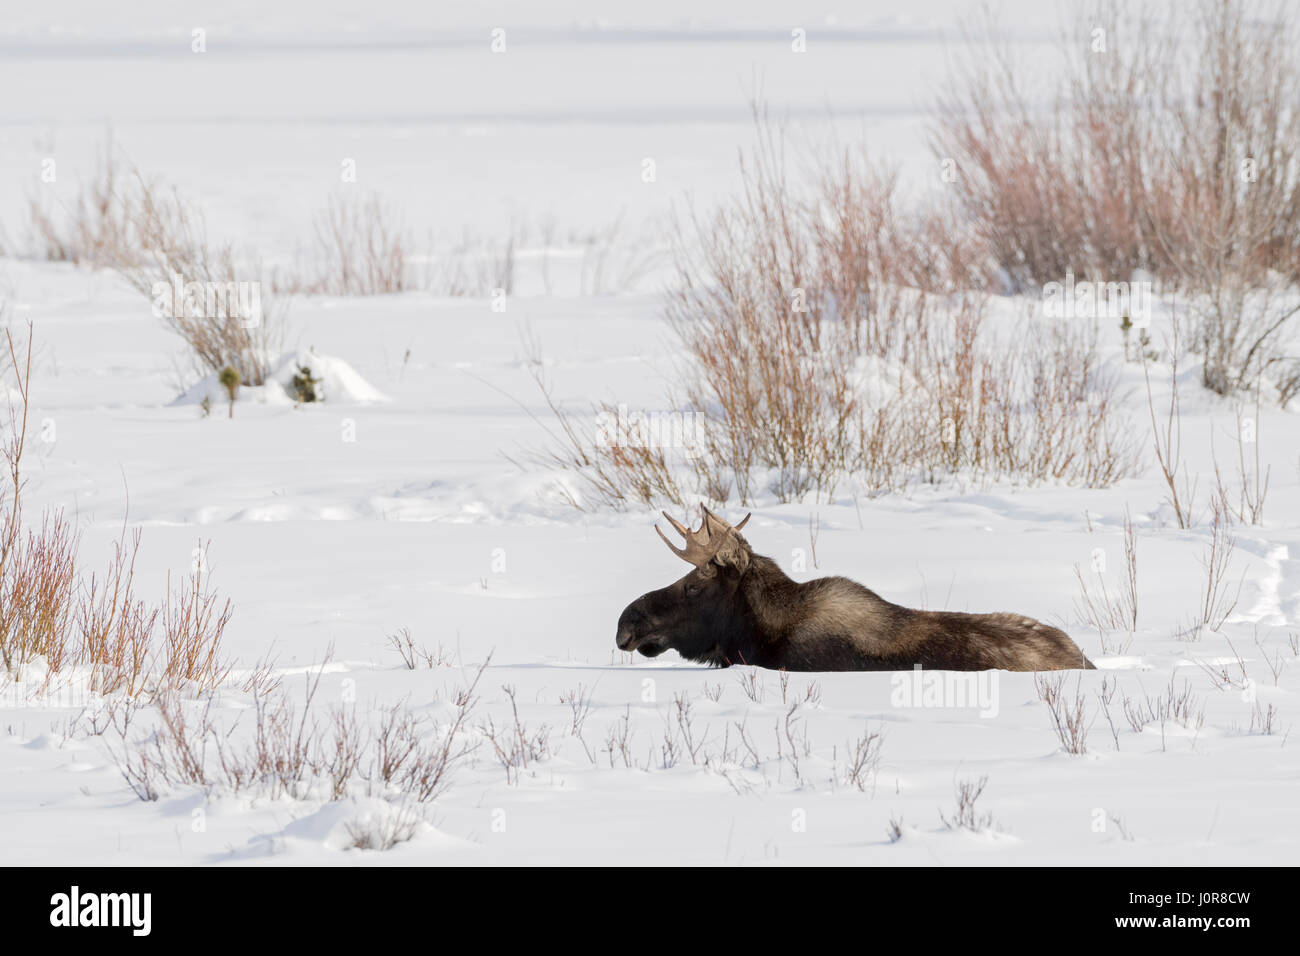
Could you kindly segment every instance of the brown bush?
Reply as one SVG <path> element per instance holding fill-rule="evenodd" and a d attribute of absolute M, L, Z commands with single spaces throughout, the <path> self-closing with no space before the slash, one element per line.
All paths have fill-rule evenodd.
<path fill-rule="evenodd" d="M 810 494 L 829 499 L 842 485 L 869 496 L 962 474 L 977 480 L 1060 481 L 1101 487 L 1136 471 L 1137 456 L 1117 406 L 1116 378 L 1100 359 L 1094 324 L 1026 316 L 1012 335 L 987 322 L 987 295 L 959 290 L 980 279 L 976 258 L 960 232 L 936 253 L 935 237 L 947 221 L 941 211 L 904 209 L 891 172 L 846 152 L 816 167 L 811 190 L 798 191 L 787 175 L 783 131 L 758 111 L 758 148 L 742 160 L 740 194 L 707 217 L 688 210 L 677 219 L 677 278 L 668 298 L 667 319 L 686 351 L 668 407 L 701 413 L 698 447 L 689 454 L 659 441 L 598 441 L 557 404 L 539 378 L 561 430 L 545 458 L 578 476 L 583 484 L 568 497 L 578 507 L 684 501 L 694 495 L 749 504 L 765 493 L 787 502 Z M 592 407 L 597 416 L 615 413 L 609 404 Z"/>
<path fill-rule="evenodd" d="M 188 345 L 198 374 L 212 374 L 230 366 L 239 372 L 242 384 L 263 385 L 279 347 L 284 304 L 271 296 L 271 286 L 259 261 L 241 259 L 232 244 L 210 241 L 201 210 L 178 192 L 150 181 L 137 171 L 121 195 L 128 235 L 119 246 L 120 254 L 113 264 L 131 286 L 154 302 L 155 313 Z"/>
<path fill-rule="evenodd" d="M 8 406 L 9 423 L 0 443 L 9 478 L 0 501 L 5 511 L 0 523 L 0 662 L 8 674 L 21 681 L 25 667 L 38 657 L 45 661 L 45 683 L 72 668 L 87 668 L 89 687 L 102 694 L 122 692 L 128 695 L 184 687 L 199 693 L 209 692 L 228 678 L 231 669 L 221 650 L 221 639 L 232 612 L 229 601 L 222 603 L 208 584 L 202 564 L 196 565 L 186 586 L 168 595 L 161 605 L 151 605 L 135 596 L 134 571 L 141 538 L 137 530 L 128 547 L 125 534 L 116 542 L 106 573 L 84 577 L 78 566 L 80 536 L 59 511 L 46 511 L 35 528 L 24 521 L 22 462 L 26 446 L 32 346 L 30 325 L 28 343 L 21 357 L 11 332 L 6 330 L 7 348 L 15 384 Z M 266 686 L 272 683 L 264 668 L 249 676 L 250 686 Z M 160 618 L 163 642 L 160 648 L 155 639 Z"/>
<path fill-rule="evenodd" d="M 1171 48 L 1149 18 L 1122 17 L 1117 4 L 1103 0 L 1078 15 L 1060 46 L 1066 72 L 1043 109 L 1025 87 L 1016 52 L 994 38 L 995 24 L 987 19 L 969 33 L 973 53 L 958 62 L 936 104 L 930 140 L 936 155 L 955 164 L 953 184 L 962 213 L 1010 291 L 1033 291 L 1070 273 L 1082 278 L 1125 278 L 1138 269 L 1153 270 L 1159 263 L 1144 193 L 1153 143 L 1160 140 L 1148 107 L 1164 99 Z M 1106 55 L 1092 53 L 1093 28 L 1105 29 Z"/>
<path fill-rule="evenodd" d="M 216 688 L 229 676 L 230 668 L 221 652 L 221 641 L 233 612 L 230 600 L 222 602 L 212 588 L 204 566 L 205 556 L 196 559 L 185 584 L 174 590 L 170 588 L 160 611 L 163 641 L 160 677 L 163 682 L 172 685 L 184 683 L 200 694 Z M 205 555 L 207 549 L 200 543 L 199 556 Z"/>
<path fill-rule="evenodd" d="M 71 630 L 69 624 L 73 612 L 76 589 L 76 535 L 60 514 L 46 514 L 39 529 L 20 531 L 9 541 L 10 518 L 6 517 L 3 533 L 6 539 L 0 559 L 0 656 L 7 671 L 18 679 L 22 678 L 24 668 L 33 658 L 44 657 L 50 674 L 76 659 L 77 648 L 70 645 Z"/>
<path fill-rule="evenodd" d="M 1286 4 L 1248 0 L 1200 0 L 1194 16 L 1171 4 L 1162 16 L 1102 0 L 1086 8 L 1068 30 L 1061 47 L 1065 71 L 1043 109 L 1027 94 L 1012 52 L 987 34 L 977 37 L 971 58 L 959 66 L 937 104 L 931 138 L 936 153 L 955 162 L 957 201 L 987 255 L 1013 291 L 1030 290 L 1071 275 L 1096 281 L 1130 281 L 1140 269 L 1183 297 L 1190 333 L 1185 340 L 1202 359 L 1202 384 L 1221 395 L 1273 380 L 1283 402 L 1293 393 L 1297 367 L 1281 345 L 1297 312 L 1296 286 L 1300 278 L 1300 117 L 1294 108 L 1300 93 L 1294 22 Z"/>
<path fill-rule="evenodd" d="M 28 203 L 28 246 L 39 258 L 100 268 L 111 267 L 125 257 L 126 251 L 123 246 L 129 231 L 121 196 L 124 180 L 116 150 L 111 142 L 106 144 L 100 161 L 91 179 L 85 183 L 71 205 L 57 205 L 43 195 L 31 196 Z"/>
<path fill-rule="evenodd" d="M 77 626 L 81 633 L 81 652 L 92 668 L 90 686 L 103 695 L 119 691 L 133 697 L 143 690 L 152 665 L 154 631 L 159 610 L 136 598 L 134 590 L 134 569 L 142 535 L 136 530 L 128 551 L 124 537 L 115 543 L 113 556 L 103 577 L 92 575 L 82 588 L 77 607 Z"/>
<path fill-rule="evenodd" d="M 8 363 L 16 383 L 7 400 L 8 426 L 0 446 L 7 466 L 8 482 L 0 501 L 5 508 L 0 527 L 0 660 L 7 672 L 20 680 L 25 666 L 35 657 L 46 658 L 48 673 L 55 671 L 76 651 L 69 646 L 69 625 L 75 593 L 77 535 L 58 511 L 44 514 L 39 529 L 28 529 L 24 523 L 22 462 L 26 447 L 33 334 L 29 322 L 27 347 L 21 357 L 11 330 L 5 329 Z"/>
<path fill-rule="evenodd" d="M 375 195 L 359 199 L 335 194 L 315 220 L 316 264 L 320 271 L 317 278 L 300 284 L 296 290 L 329 295 L 378 295 L 404 292 L 416 287 L 408 268 L 411 241 L 390 209 Z"/>
<path fill-rule="evenodd" d="M 279 345 L 284 303 L 273 297 L 270 280 L 257 257 L 238 255 L 233 244 L 211 240 L 200 208 L 175 189 L 166 187 L 120 159 L 111 141 L 95 175 L 82 189 L 74 203 L 55 213 L 42 198 L 30 202 L 30 230 L 35 251 L 43 258 L 117 270 L 130 285 L 153 302 L 155 313 L 187 344 L 199 376 L 234 366 L 245 384 L 262 385 Z"/>

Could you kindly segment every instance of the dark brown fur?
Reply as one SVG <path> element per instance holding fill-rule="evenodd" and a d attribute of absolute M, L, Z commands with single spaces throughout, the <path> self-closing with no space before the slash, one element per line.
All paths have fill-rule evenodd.
<path fill-rule="evenodd" d="M 730 536 L 720 552 L 668 587 L 645 594 L 627 607 L 620 617 L 616 639 L 618 648 L 652 657 L 672 648 L 688 659 L 723 666 L 745 664 L 794 671 L 901 670 L 921 666 L 928 669 L 965 670 L 1001 669 L 1018 671 L 1090 669 L 1094 666 L 1063 631 L 1015 613 L 975 614 L 914 610 L 888 602 L 863 586 L 840 576 L 799 583 L 787 577 L 772 559 L 754 554 L 739 532 L 709 516 Z"/>

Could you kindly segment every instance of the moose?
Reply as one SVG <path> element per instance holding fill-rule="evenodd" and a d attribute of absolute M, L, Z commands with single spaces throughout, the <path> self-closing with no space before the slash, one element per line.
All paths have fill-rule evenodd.
<path fill-rule="evenodd" d="M 789 578 L 772 559 L 754 553 L 741 533 L 751 514 L 733 526 L 704 508 L 701 527 L 693 532 L 664 512 L 664 517 L 685 540 L 685 548 L 676 547 L 656 524 L 657 533 L 674 553 L 693 566 L 693 570 L 672 584 L 636 598 L 619 616 L 616 647 L 654 658 L 670 648 L 689 660 L 719 666 L 742 664 L 792 671 L 869 671 L 913 669 L 1038 671 L 1095 668 L 1065 632 L 1016 613 L 978 614 L 916 610 L 888 602 L 862 585 L 843 577 L 827 577 L 799 583 Z"/>

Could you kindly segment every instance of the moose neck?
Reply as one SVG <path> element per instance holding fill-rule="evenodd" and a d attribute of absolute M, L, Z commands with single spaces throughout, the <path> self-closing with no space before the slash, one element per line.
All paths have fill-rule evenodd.
<path fill-rule="evenodd" d="M 772 559 L 755 554 L 741 579 L 736 594 L 736 608 L 707 658 L 709 662 L 723 666 L 745 664 L 760 666 L 773 666 L 779 659 L 779 649 L 800 618 L 803 605 L 802 585 L 788 577 Z"/>

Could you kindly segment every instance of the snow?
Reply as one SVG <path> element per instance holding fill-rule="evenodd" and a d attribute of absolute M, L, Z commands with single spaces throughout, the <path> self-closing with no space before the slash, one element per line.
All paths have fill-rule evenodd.
<path fill-rule="evenodd" d="M 398 702 L 434 722 L 489 656 L 471 729 L 479 744 L 432 806 L 412 810 L 390 795 L 304 792 L 294 797 L 178 786 L 151 803 L 135 799 L 115 765 L 115 740 L 78 730 L 100 704 L 78 678 L 44 696 L 33 692 L 40 670 L 0 686 L 0 842 L 8 864 L 1035 864 L 1278 864 L 1296 859 L 1300 761 L 1287 735 L 1299 710 L 1300 663 L 1287 637 L 1300 631 L 1300 437 L 1293 413 L 1263 408 L 1258 440 L 1271 476 L 1264 524 L 1238 527 L 1231 574 L 1242 594 L 1222 631 L 1179 639 L 1202 596 L 1208 526 L 1176 527 L 1155 468 L 1114 488 L 921 486 L 908 495 L 757 506 L 746 537 L 798 579 L 842 573 L 907 606 L 974 611 L 1014 610 L 1067 628 L 1099 668 L 1067 678 L 1089 698 L 1088 753 L 1064 753 L 1029 674 L 995 673 L 985 706 L 898 706 L 895 674 L 796 675 L 698 668 L 669 653 L 653 661 L 616 652 L 613 625 L 626 603 L 684 573 L 652 531 L 656 511 L 577 513 L 554 492 L 555 475 L 526 463 L 551 419 L 530 375 L 525 337 L 540 343 L 557 399 L 575 412 L 600 399 L 658 411 L 679 354 L 665 327 L 654 281 L 619 296 L 542 295 L 534 283 L 496 312 L 487 299 L 445 299 L 422 293 L 362 298 L 296 297 L 271 385 L 242 391 L 231 419 L 212 380 L 177 380 L 181 345 L 118 276 L 0 257 L 0 291 L 11 327 L 34 323 L 33 421 L 50 424 L 29 465 L 28 514 L 61 507 L 82 529 L 82 563 L 100 568 L 124 526 L 144 528 L 136 588 L 152 596 L 204 546 L 214 584 L 236 607 L 226 647 L 245 672 L 269 660 L 296 702 L 319 669 L 319 706 L 345 704 L 369 720 Z M 359 157 L 363 186 L 398 201 L 412 227 L 451 237 L 554 214 L 563 228 L 596 228 L 621 210 L 634 225 L 662 214 L 687 191 L 702 205 L 735 188 L 735 149 L 750 138 L 745 88 L 755 75 L 810 136 L 853 136 L 900 163 L 909 184 L 934 182 L 921 113 L 969 6 L 946 0 L 910 3 L 905 18 L 787 3 L 673 3 L 610 5 L 567 0 L 558 11 L 515 0 L 477 9 L 398 3 L 289 5 L 289 13 L 246 2 L 223 5 L 203 61 L 189 54 L 190 29 L 211 15 L 207 6 L 148 1 L 125 13 L 86 0 L 61 0 L 8 15 L 0 39 L 0 87 L 27 91 L 0 104 L 0 227 L 13 247 L 42 156 L 57 155 L 64 199 L 93 168 L 107 124 L 134 161 L 203 199 L 212 229 L 287 260 L 305 251 L 312 213 L 336 187 L 341 158 Z M 1087 573 L 1095 547 L 1109 555 L 1108 585 L 1118 582 L 1126 508 L 1138 529 L 1140 622 L 1130 644 L 1078 624 L 1076 564 Z M 1184 452 L 1201 481 L 1197 512 L 1208 509 L 1211 433 L 1221 458 L 1235 428 L 1232 405 L 1198 391 L 1194 368 L 1183 368 Z M 1188 682 L 1206 715 L 1200 728 L 1153 722 L 1134 732 L 1114 701 L 1117 744 L 1096 700 L 1105 679 L 1136 700 Z M 479 724 L 511 720 L 510 686 L 527 727 L 551 729 L 550 753 L 508 778 Z M 992 829 L 949 829 L 958 782 L 984 777 Z M 1026 1 L 1009 5 L 1021 42 L 1040 53 L 1053 34 L 1054 12 Z M 688 697 L 702 756 L 665 766 L 680 694 Z M 835 15 L 835 38 L 801 59 L 789 54 L 790 27 Z M 387 639 L 403 627 L 447 665 L 407 670 Z M 880 764 L 858 789 L 847 768 L 856 740 L 881 732 Z M 251 697 L 232 685 L 219 691 L 212 713 L 225 726 L 250 719 Z M 323 379 L 324 402 L 295 405 L 284 388 L 302 363 Z M 1123 369 L 1134 430 L 1149 427 L 1140 368 Z M 391 850 L 355 849 L 356 834 L 392 832 L 412 828 Z M 562 695 L 580 690 L 592 700 L 582 740 Z M 486 31 L 507 24 L 516 53 L 492 60 Z M 1249 733 L 1256 705 L 1279 708 L 1276 734 Z M 868 392 L 892 371 L 865 364 L 858 384 Z M 630 760 L 605 749 L 627 721 Z M 1220 690 L 1207 667 L 1249 676 Z M 643 157 L 657 159 L 657 183 L 639 180 Z M 1001 318 L 1014 324 L 1024 303 L 998 302 Z M 820 526 L 812 563 L 809 517 Z M 742 726 L 759 759 L 744 757 Z"/>

